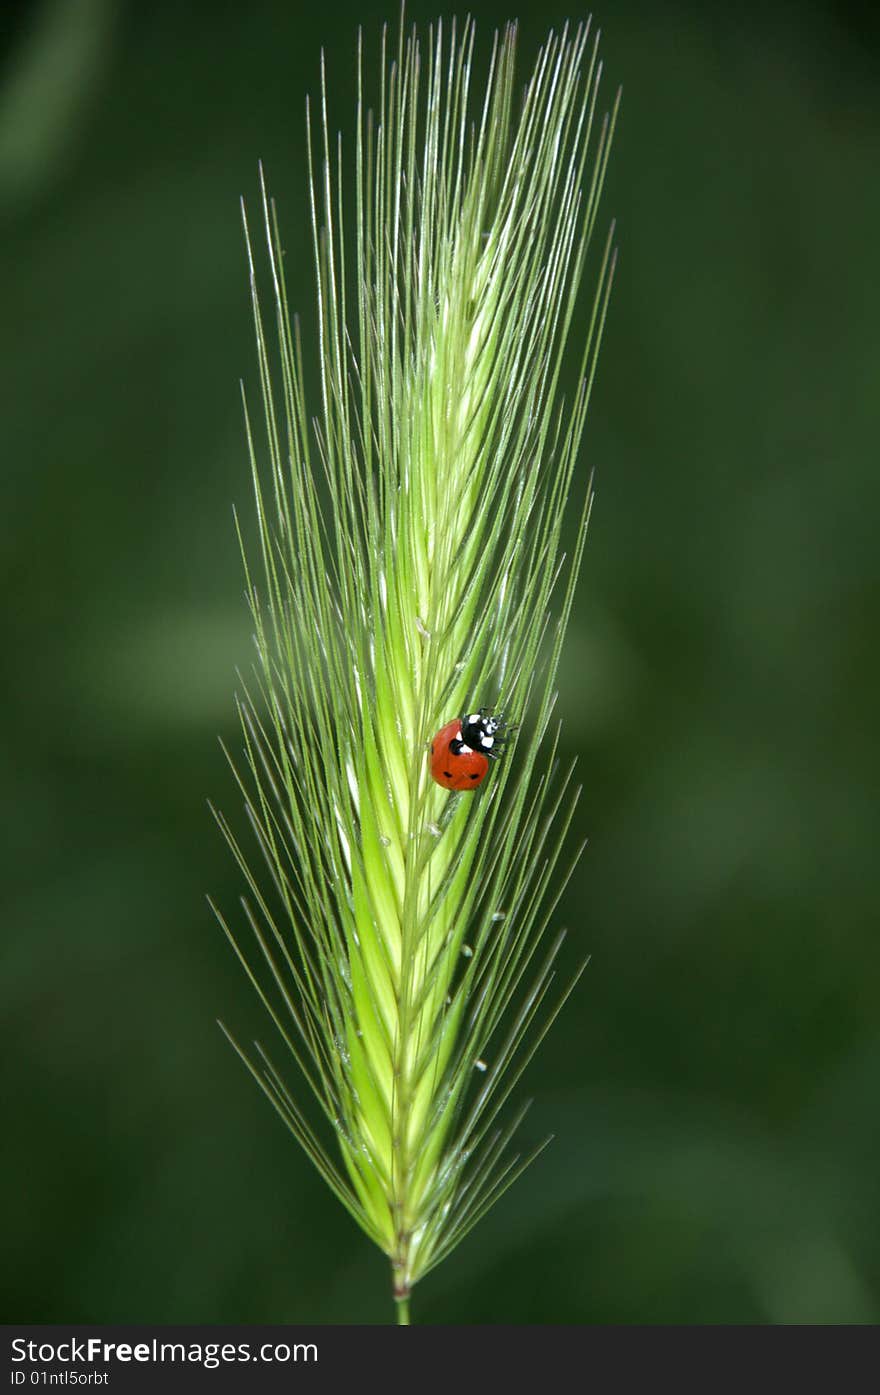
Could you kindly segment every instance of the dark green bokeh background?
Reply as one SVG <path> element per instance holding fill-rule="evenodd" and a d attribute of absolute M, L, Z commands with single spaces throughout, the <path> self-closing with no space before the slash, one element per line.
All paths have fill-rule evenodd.
<path fill-rule="evenodd" d="M 585 791 L 576 827 L 591 843 L 560 914 L 592 966 L 530 1072 L 529 1140 L 555 1130 L 556 1143 L 451 1260 L 417 1290 L 413 1314 L 422 1322 L 862 1322 L 880 1319 L 880 964 L 877 875 L 878 385 L 880 381 L 880 30 L 852 7 L 608 4 L 601 7 L 608 100 L 620 80 L 625 99 L 603 213 L 618 216 L 621 260 L 588 433 L 586 461 L 598 471 L 595 519 L 560 684 L 566 753 L 577 753 Z M 230 506 L 250 503 L 237 379 L 256 384 L 237 196 L 254 197 L 260 156 L 280 204 L 293 300 L 311 316 L 302 106 L 326 46 L 337 125 L 351 131 L 356 24 L 372 39 L 395 7 L 67 2 L 7 12 L 0 100 L 2 255 L 3 851 L 3 1318 L 8 1321 L 389 1321 L 386 1266 L 332 1201 L 221 1039 L 217 1015 L 246 1037 L 265 1026 L 203 900 L 207 889 L 232 910 L 239 880 L 206 812 L 206 795 L 239 810 L 215 737 L 234 740 L 234 666 L 249 663 L 248 627 Z M 523 69 L 564 6 L 521 7 Z M 483 53 L 505 9 L 477 7 Z"/>

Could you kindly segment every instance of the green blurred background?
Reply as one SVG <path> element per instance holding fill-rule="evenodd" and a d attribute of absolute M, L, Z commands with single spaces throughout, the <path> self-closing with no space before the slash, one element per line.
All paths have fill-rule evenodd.
<path fill-rule="evenodd" d="M 597 470 L 597 506 L 560 686 L 565 742 L 586 787 L 576 827 L 591 843 L 559 915 L 592 965 L 529 1074 L 528 1141 L 554 1130 L 557 1141 L 461 1249 L 416 1291 L 417 1322 L 868 1322 L 880 1319 L 880 964 L 877 859 L 878 384 L 880 380 L 880 27 L 857 7 L 608 3 L 601 10 L 609 101 L 621 81 L 625 98 L 603 214 L 618 217 L 621 260 L 588 433 L 586 461 Z M 240 883 L 206 810 L 206 795 L 240 813 L 216 738 L 234 739 L 235 666 L 249 663 L 249 631 L 230 509 L 250 503 L 238 381 L 257 386 L 237 197 L 255 198 L 260 157 L 280 206 L 293 300 L 312 321 L 302 106 L 327 49 L 335 124 L 351 131 L 356 24 L 372 40 L 396 7 L 59 1 L 4 10 L 0 129 L 3 643 L 2 833 L 4 1320 L 388 1322 L 387 1266 L 339 1210 L 239 1066 L 214 1023 L 219 1015 L 244 1037 L 266 1028 L 203 899 L 207 889 L 233 910 Z M 571 12 L 554 1 L 520 9 L 523 71 L 547 28 Z M 477 7 L 483 54 L 505 8 Z"/>

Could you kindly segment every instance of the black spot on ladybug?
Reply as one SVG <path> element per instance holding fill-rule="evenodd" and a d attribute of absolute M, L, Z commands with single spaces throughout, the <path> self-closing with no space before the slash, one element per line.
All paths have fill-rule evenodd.
<path fill-rule="evenodd" d="M 475 773 L 474 773 L 470 775 L 471 780 L 476 780 L 479 778 L 479 774 Z"/>
<path fill-rule="evenodd" d="M 452 773 L 453 772 L 445 771 L 443 773 L 445 777 L 449 778 L 453 778 Z"/>
<path fill-rule="evenodd" d="M 433 755 L 434 753 L 434 745 L 433 742 L 430 748 L 430 754 Z"/>

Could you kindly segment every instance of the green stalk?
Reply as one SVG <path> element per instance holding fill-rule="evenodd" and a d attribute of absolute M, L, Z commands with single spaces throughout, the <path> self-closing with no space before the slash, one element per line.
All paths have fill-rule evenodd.
<path fill-rule="evenodd" d="M 246 1065 L 341 1202 L 390 1260 L 399 1323 L 408 1323 L 411 1286 L 446 1255 L 529 1162 L 509 1153 L 513 1128 L 499 1121 L 507 1097 L 554 1014 L 547 1006 L 560 939 L 541 950 L 560 876 L 557 862 L 578 794 L 555 764 L 556 736 L 549 732 L 557 666 L 585 539 L 591 494 L 577 461 L 615 261 L 607 243 L 585 328 L 576 308 L 614 126 L 614 114 L 594 127 L 600 64 L 586 28 L 547 39 L 520 103 L 515 98 L 513 25 L 494 44 L 484 98 L 474 101 L 472 24 L 448 37 L 439 24 L 424 47 L 401 31 L 395 55 L 383 49 L 378 112 L 370 115 L 360 71 L 354 189 L 346 183 L 342 146 L 331 148 L 325 83 L 317 123 L 309 114 L 310 204 L 319 314 L 320 412 L 314 429 L 307 406 L 298 326 L 291 320 L 276 212 L 263 186 L 261 215 L 272 310 L 263 312 L 256 252 L 245 220 L 261 381 L 263 434 L 259 441 L 245 412 L 258 522 L 258 566 L 244 562 L 257 651 L 255 682 L 240 698 L 245 761 L 235 768 L 259 857 L 256 863 L 222 815 L 216 815 L 245 879 L 249 946 L 220 922 L 305 1082 L 302 1103 L 261 1049 Z M 519 726 L 518 738 L 478 791 L 452 795 L 431 780 L 427 747 L 443 723 L 480 707 L 503 708 Z M 566 405 L 558 387 L 576 326 L 579 385 Z M 560 551 L 564 509 L 572 493 L 581 519 L 568 561 Z"/>

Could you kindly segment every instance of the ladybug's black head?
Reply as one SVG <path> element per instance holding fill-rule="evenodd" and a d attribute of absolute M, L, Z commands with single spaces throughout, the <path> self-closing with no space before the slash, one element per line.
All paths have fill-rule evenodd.
<path fill-rule="evenodd" d="M 489 710 L 484 708 L 475 713 L 463 716 L 461 720 L 461 740 L 464 745 L 475 751 L 492 758 L 499 754 L 499 746 L 505 741 L 504 730 L 506 724 L 503 715 L 490 715 Z"/>

